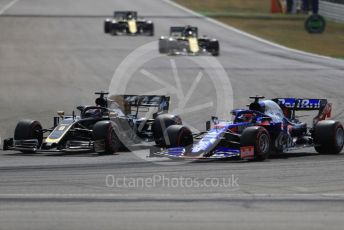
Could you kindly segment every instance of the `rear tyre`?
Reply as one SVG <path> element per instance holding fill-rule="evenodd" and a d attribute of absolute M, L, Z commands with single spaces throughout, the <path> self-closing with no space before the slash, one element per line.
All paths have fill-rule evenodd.
<path fill-rule="evenodd" d="M 220 52 L 220 48 L 219 43 L 216 39 L 215 41 L 210 41 L 209 46 L 209 48 L 211 52 L 212 56 L 219 56 Z"/>
<path fill-rule="evenodd" d="M 37 139 L 38 141 L 38 147 L 40 147 L 43 141 L 42 125 L 37 121 L 33 120 L 23 120 L 19 121 L 15 129 L 14 134 L 14 140 L 24 140 Z M 25 153 L 29 153 L 32 151 L 21 151 L 21 152 Z"/>
<path fill-rule="evenodd" d="M 340 122 L 331 120 L 322 120 L 324 121 L 320 121 L 315 125 L 314 130 L 314 139 L 315 147 L 314 147 L 317 152 L 323 154 L 339 154 L 343 148 L 344 142 L 344 132 L 342 124 Z"/>
<path fill-rule="evenodd" d="M 100 121 L 95 124 L 93 128 L 93 132 L 94 140 L 97 141 L 104 141 L 104 145 L 105 145 L 103 150 L 96 151 L 100 154 L 113 154 L 117 152 L 121 149 L 122 145 L 121 141 L 120 140 L 117 135 L 115 130 L 110 121 Z"/>
<path fill-rule="evenodd" d="M 117 35 L 118 25 L 119 24 L 115 23 L 111 22 L 111 26 L 110 31 L 111 35 L 116 36 Z"/>
<path fill-rule="evenodd" d="M 240 143 L 241 141 L 241 146 L 254 146 L 254 159 L 258 161 L 262 161 L 268 158 L 270 151 L 271 145 L 270 136 L 268 132 L 265 128 L 258 126 L 255 126 L 251 127 L 245 128 L 241 136 Z"/>
<path fill-rule="evenodd" d="M 173 147 L 191 147 L 193 143 L 193 136 L 191 130 L 185 126 L 179 125 L 171 125 L 166 129 L 165 133 L 167 137 L 166 143 L 166 147 L 172 148 Z"/>
<path fill-rule="evenodd" d="M 159 53 L 162 54 L 167 54 L 168 52 L 168 40 L 164 39 L 159 39 Z"/>
<path fill-rule="evenodd" d="M 153 136 L 155 141 L 156 145 L 160 147 L 166 147 L 166 139 L 164 135 L 167 128 L 172 125 L 176 125 L 178 122 L 177 123 L 178 118 L 174 115 L 166 114 L 161 114 L 163 115 L 159 115 L 154 121 L 152 125 Z"/>
<path fill-rule="evenodd" d="M 107 18 L 104 22 L 104 33 L 106 33 L 106 34 L 111 32 L 111 21 L 108 19 Z"/>
<path fill-rule="evenodd" d="M 154 24 L 148 24 L 148 29 L 147 27 L 148 31 L 148 36 L 154 36 Z"/>

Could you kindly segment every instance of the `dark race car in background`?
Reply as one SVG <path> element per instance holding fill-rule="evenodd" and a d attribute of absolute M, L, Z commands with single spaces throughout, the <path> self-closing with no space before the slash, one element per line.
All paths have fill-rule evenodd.
<path fill-rule="evenodd" d="M 112 18 L 107 18 L 104 23 L 104 32 L 108 34 L 115 35 L 141 35 L 154 36 L 154 26 L 153 21 L 140 18 L 138 18 L 137 13 L 136 11 L 115 11 L 114 13 L 114 17 Z"/>
<path fill-rule="evenodd" d="M 80 115 L 73 114 L 69 116 L 64 115 L 62 111 L 58 112 L 59 117 L 54 117 L 54 124 L 52 128 L 44 129 L 39 121 L 33 120 L 23 120 L 19 121 L 14 131 L 14 137 L 4 140 L 3 147 L 4 150 L 15 150 L 25 152 L 93 152 L 109 154 L 114 153 L 126 146 L 140 142 L 152 142 L 152 145 L 157 145 L 161 147 L 166 146 L 163 137 L 165 129 L 171 125 L 183 124 L 178 116 L 168 114 L 169 104 L 170 98 L 166 96 L 154 95 L 114 95 L 107 98 L 104 96 L 108 93 L 100 92 L 100 96 L 96 100 L 96 105 L 86 106 L 79 106 L 76 108 L 80 111 Z"/>
<path fill-rule="evenodd" d="M 159 40 L 159 52 L 163 54 L 174 55 L 206 55 L 219 56 L 220 52 L 220 48 L 218 40 L 214 38 L 210 38 L 205 36 L 200 38 L 198 35 L 198 27 L 186 26 L 184 27 L 170 27 L 170 36 L 161 36 Z"/>
<path fill-rule="evenodd" d="M 325 99 L 277 98 L 270 100 L 260 100 L 264 97 L 252 97 L 255 101 L 249 105 L 249 109 L 236 109 L 232 111 L 233 117 L 232 121 L 220 121 L 216 118 L 213 118 L 213 126 L 211 127 L 211 121 L 207 122 L 207 131 L 196 134 L 192 134 L 190 130 L 186 127 L 181 125 L 172 125 L 166 129 L 166 134 L 170 141 L 169 145 L 154 154 L 160 156 L 165 156 L 174 159 L 228 159 L 232 158 L 250 160 L 264 160 L 268 157 L 270 153 L 281 153 L 308 147 L 314 147 L 317 152 L 323 154 L 339 154 L 343 148 L 344 142 L 344 133 L 342 124 L 338 121 L 330 120 L 332 105 Z M 309 128 L 306 123 L 297 120 L 295 113 L 296 111 L 319 111 Z"/>

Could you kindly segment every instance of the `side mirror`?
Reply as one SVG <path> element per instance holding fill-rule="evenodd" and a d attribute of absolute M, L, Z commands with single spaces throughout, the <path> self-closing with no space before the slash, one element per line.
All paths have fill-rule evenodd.
<path fill-rule="evenodd" d="M 85 106 L 80 106 L 82 105 L 78 106 L 77 105 L 77 109 L 81 112 L 84 110 Z"/>

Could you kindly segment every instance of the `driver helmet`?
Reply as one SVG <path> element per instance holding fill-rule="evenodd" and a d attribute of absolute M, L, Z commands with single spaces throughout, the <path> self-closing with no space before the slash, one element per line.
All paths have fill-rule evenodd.
<path fill-rule="evenodd" d="M 263 113 L 265 112 L 265 104 L 263 103 L 258 102 L 254 102 L 249 105 L 249 109 L 252 110 L 257 111 Z"/>
<path fill-rule="evenodd" d="M 104 97 L 100 97 L 96 99 L 95 102 L 96 105 L 102 107 L 107 107 L 107 101 Z"/>
<path fill-rule="evenodd" d="M 185 36 L 193 36 L 193 31 L 191 27 L 189 26 L 187 26 L 185 30 Z"/>
<path fill-rule="evenodd" d="M 252 122 L 253 118 L 253 114 L 243 114 L 238 118 L 243 122 Z"/>
<path fill-rule="evenodd" d="M 127 19 L 131 20 L 129 19 L 133 19 L 133 17 L 132 13 L 128 13 L 127 18 Z"/>

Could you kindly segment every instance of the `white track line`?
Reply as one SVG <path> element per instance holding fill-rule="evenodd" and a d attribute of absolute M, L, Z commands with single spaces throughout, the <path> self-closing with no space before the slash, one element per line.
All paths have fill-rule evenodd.
<path fill-rule="evenodd" d="M 224 196 L 219 196 L 218 194 L 196 195 L 195 197 L 181 196 L 177 194 L 153 194 L 149 195 L 135 194 L 98 194 L 94 193 L 79 194 L 75 193 L 65 194 L 43 193 L 38 193 L 34 194 L 0 194 L 0 199 L 50 199 L 48 198 L 57 199 L 74 199 L 78 198 L 85 199 L 134 199 L 179 199 L 183 200 L 192 199 L 216 199 L 220 198 L 227 199 L 264 199 L 269 200 L 288 199 L 292 200 L 303 199 L 317 199 L 322 200 L 333 199 L 344 200 L 344 194 L 338 193 L 331 193 L 309 194 L 263 194 L 228 194 Z"/>
<path fill-rule="evenodd" d="M 2 8 L 0 10 L 0 15 L 1 15 L 7 10 L 15 4 L 18 0 L 14 0 L 12 1 L 6 5 Z"/>
<path fill-rule="evenodd" d="M 203 18 L 208 21 L 215 24 L 227 29 L 228 29 L 242 35 L 261 42 L 278 48 L 283 50 L 292 52 L 317 58 L 324 58 L 326 59 L 339 61 L 339 59 L 334 58 L 326 56 L 315 54 L 290 48 L 288 47 L 277 44 L 261 38 L 245 32 L 223 23 L 214 19 L 207 17 L 178 4 L 178 3 L 174 2 L 170 0 L 161 0 L 166 3 L 178 8 L 190 14 Z"/>

